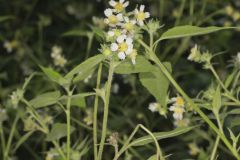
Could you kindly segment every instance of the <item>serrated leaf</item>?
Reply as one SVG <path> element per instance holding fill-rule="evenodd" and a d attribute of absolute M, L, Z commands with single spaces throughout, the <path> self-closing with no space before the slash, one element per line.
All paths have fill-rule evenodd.
<path fill-rule="evenodd" d="M 194 36 L 202 35 L 207 34 L 218 31 L 228 29 L 233 29 L 237 27 L 219 27 L 215 26 L 207 27 L 202 27 L 186 25 L 184 26 L 178 26 L 170 29 L 163 33 L 159 40 L 172 39 L 185 37 Z"/>
<path fill-rule="evenodd" d="M 68 81 L 61 76 L 61 74 L 51 68 L 47 67 L 40 66 L 41 70 L 48 76 L 48 78 L 54 82 L 58 83 L 60 85 L 64 85 L 68 83 Z"/>
<path fill-rule="evenodd" d="M 136 64 L 134 66 L 130 60 L 123 61 L 114 69 L 115 73 L 122 74 L 140 73 L 143 72 L 151 72 L 154 68 L 152 64 L 143 56 L 139 56 L 141 55 L 137 56 L 136 60 Z"/>
<path fill-rule="evenodd" d="M 154 133 L 152 134 L 157 138 L 155 139 L 159 140 L 167 138 L 175 137 L 185 133 L 188 132 L 194 128 L 196 127 L 194 126 L 190 126 L 192 127 L 187 127 L 177 128 L 171 131 L 164 132 L 160 132 Z M 145 136 L 137 139 L 130 143 L 128 147 L 137 146 L 142 146 L 147 144 L 150 143 L 154 142 L 151 136 L 149 135 L 150 136 Z"/>
<path fill-rule="evenodd" d="M 55 91 L 53 92 L 48 92 L 40 95 L 33 99 L 29 102 L 34 108 L 39 108 L 49 106 L 54 104 L 57 103 L 57 102 L 61 95 L 59 91 Z"/>
<path fill-rule="evenodd" d="M 139 75 L 140 81 L 143 86 L 151 93 L 162 106 L 166 106 L 166 102 L 169 85 L 169 81 L 158 67 L 154 66 L 151 72 L 141 73 Z M 171 64 L 167 62 L 164 63 L 164 64 L 169 71 L 170 73 L 171 71 Z"/>
<path fill-rule="evenodd" d="M 50 132 L 50 133 L 47 134 L 46 141 L 50 141 L 59 140 L 59 139 L 67 136 L 67 124 L 63 123 L 55 123 L 52 128 Z M 72 133 L 75 129 L 75 128 L 71 126 L 70 132 Z"/>
<path fill-rule="evenodd" d="M 101 54 L 97 54 L 99 55 L 94 56 L 90 58 L 89 58 L 77 66 L 68 73 L 65 77 L 67 79 L 71 79 L 75 76 L 73 75 L 85 73 L 88 69 L 88 71 L 93 68 L 98 64 L 105 59 L 105 56 Z"/>
<path fill-rule="evenodd" d="M 216 90 L 214 95 L 212 104 L 214 113 L 217 114 L 218 114 L 219 111 L 221 107 L 221 95 L 220 86 L 218 86 Z"/>

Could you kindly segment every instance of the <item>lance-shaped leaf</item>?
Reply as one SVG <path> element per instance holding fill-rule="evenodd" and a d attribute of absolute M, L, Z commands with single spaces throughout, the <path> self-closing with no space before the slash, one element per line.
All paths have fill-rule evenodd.
<path fill-rule="evenodd" d="M 185 133 L 188 132 L 194 128 L 196 127 L 194 126 L 190 126 L 192 127 L 185 127 L 177 128 L 171 131 L 164 132 L 160 132 L 154 133 L 152 134 L 157 138 L 155 139 L 159 140 L 167 138 L 175 137 Z M 147 136 L 145 136 L 137 139 L 130 143 L 128 147 L 139 146 L 141 146 L 154 142 L 153 138 L 149 135 Z"/>
<path fill-rule="evenodd" d="M 149 72 L 153 70 L 154 69 L 152 64 L 143 56 L 139 56 L 141 55 L 137 56 L 136 61 L 136 65 L 132 64 L 131 60 L 126 60 L 122 62 L 116 67 L 114 71 L 116 72 L 114 73 L 123 74 L 139 73 L 141 72 Z"/>
<path fill-rule="evenodd" d="M 207 34 L 214 32 L 221 31 L 219 30 L 231 29 L 238 28 L 236 27 L 220 27 L 214 26 L 206 27 L 202 27 L 186 25 L 184 26 L 178 26 L 170 29 L 163 33 L 161 37 L 160 37 L 158 41 L 168 39 L 182 38 L 183 37 L 195 36 Z"/>
<path fill-rule="evenodd" d="M 218 114 L 219 111 L 221 107 L 221 95 L 220 86 L 218 86 L 216 90 L 214 95 L 212 104 L 213 108 L 213 112 L 216 114 Z"/>
<path fill-rule="evenodd" d="M 67 79 L 72 79 L 75 75 L 80 74 L 82 74 L 86 72 L 87 71 L 88 71 L 93 68 L 98 64 L 105 59 L 105 56 L 101 54 L 99 54 L 97 55 L 92 57 L 86 60 L 80 64 L 78 65 L 68 73 L 65 77 Z"/>

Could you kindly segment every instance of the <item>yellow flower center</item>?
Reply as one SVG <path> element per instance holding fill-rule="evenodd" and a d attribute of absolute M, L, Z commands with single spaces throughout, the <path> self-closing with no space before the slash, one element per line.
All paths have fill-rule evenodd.
<path fill-rule="evenodd" d="M 119 49 L 117 49 L 121 52 L 125 52 L 128 48 L 128 47 L 127 43 L 124 42 L 119 44 Z"/>
<path fill-rule="evenodd" d="M 125 24 L 124 27 L 127 31 L 132 31 L 134 26 L 133 25 L 131 22 L 129 22 Z"/>
<path fill-rule="evenodd" d="M 112 15 L 108 17 L 110 23 L 112 24 L 116 24 L 118 21 L 117 17 L 114 15 Z"/>
<path fill-rule="evenodd" d="M 184 102 L 183 98 L 179 97 L 177 97 L 176 100 L 176 105 L 180 106 L 184 106 Z"/>
<path fill-rule="evenodd" d="M 136 17 L 137 19 L 138 20 L 143 21 L 145 18 L 145 13 L 143 12 L 139 12 Z"/>
<path fill-rule="evenodd" d="M 117 29 L 115 30 L 114 31 L 114 35 L 117 37 L 121 35 L 121 31 Z"/>
<path fill-rule="evenodd" d="M 119 12 L 121 12 L 124 8 L 123 4 L 119 2 L 113 7 Z"/>

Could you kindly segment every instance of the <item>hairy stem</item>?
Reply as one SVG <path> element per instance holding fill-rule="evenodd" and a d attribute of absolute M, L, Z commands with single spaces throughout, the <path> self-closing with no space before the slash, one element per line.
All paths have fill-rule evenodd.
<path fill-rule="evenodd" d="M 93 135 L 94 151 L 94 160 L 97 160 L 97 130 L 98 132 L 97 124 L 97 120 L 98 106 L 98 102 L 99 96 L 97 95 L 95 96 L 94 107 L 94 113 L 93 128 Z M 102 68 L 102 64 L 101 62 L 98 69 L 98 73 L 97 80 L 96 89 L 99 89 L 100 87 L 101 78 Z"/>
<path fill-rule="evenodd" d="M 104 98 L 104 110 L 103 121 L 102 132 L 100 144 L 98 155 L 98 160 L 102 160 L 102 155 L 107 132 L 107 125 L 108 119 L 109 105 L 110 95 L 112 82 L 114 70 L 114 64 L 112 58 L 109 63 L 109 72 L 108 77 L 106 90 L 105 94 L 106 94 Z"/>

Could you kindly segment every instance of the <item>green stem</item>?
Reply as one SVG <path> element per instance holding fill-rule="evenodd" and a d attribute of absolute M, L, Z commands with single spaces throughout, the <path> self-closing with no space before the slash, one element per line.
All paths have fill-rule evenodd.
<path fill-rule="evenodd" d="M 102 155 L 107 132 L 107 123 L 108 119 L 109 105 L 110 96 L 112 81 L 114 70 L 114 64 L 112 58 L 109 63 L 110 63 L 109 66 L 109 71 L 107 85 L 106 90 L 106 94 L 104 100 L 104 110 L 103 121 L 102 132 L 100 144 L 98 155 L 98 160 L 102 160 Z"/>
<path fill-rule="evenodd" d="M 17 115 L 14 120 L 13 124 L 11 128 L 10 134 L 8 140 L 4 154 L 4 160 L 7 160 L 8 158 L 9 151 L 12 143 L 13 138 L 17 123 L 19 119 L 19 116 Z"/>
<path fill-rule="evenodd" d="M 226 96 L 232 100 L 237 103 L 239 103 L 239 100 L 232 96 L 232 95 L 225 86 L 216 72 L 212 65 L 210 65 L 210 69 L 214 76 L 217 80 L 226 93 Z"/>
<path fill-rule="evenodd" d="M 211 156 L 210 160 L 215 160 L 215 157 L 218 146 L 220 139 L 220 138 L 221 137 L 217 136 L 214 146 Z"/>
<path fill-rule="evenodd" d="M 97 137 L 97 129 L 98 131 L 97 124 L 97 120 L 98 106 L 98 102 L 99 96 L 97 95 L 95 96 L 94 107 L 94 113 L 93 128 L 93 135 L 94 151 L 94 160 L 97 160 L 97 140 L 98 142 Z M 101 62 L 98 69 L 98 73 L 97 80 L 96 89 L 99 89 L 100 87 L 101 78 L 102 68 L 102 64 Z"/>
<path fill-rule="evenodd" d="M 67 120 L 67 147 L 66 145 L 67 149 L 67 160 L 70 160 L 71 150 L 71 101 L 72 91 L 71 91 L 68 89 L 70 88 L 66 89 L 68 97 L 67 102 L 66 116 Z"/>
<path fill-rule="evenodd" d="M 5 151 L 5 146 L 6 148 L 5 143 L 4 131 L 4 127 L 2 126 L 1 126 L 0 133 L 1 139 L 2 153 L 6 152 Z M 4 154 L 2 154 L 3 158 L 4 160 Z M 0 124 L 0 125 L 4 125 L 2 124 Z"/>
<path fill-rule="evenodd" d="M 191 99 L 176 82 L 173 78 L 169 72 L 166 68 L 157 57 L 155 54 L 156 53 L 151 52 L 150 54 L 151 56 L 151 60 L 153 60 L 158 66 L 164 74 L 176 89 L 192 107 L 203 119 L 215 132 L 215 133 L 219 135 L 221 139 L 233 154 L 237 159 L 240 159 L 240 157 L 236 150 L 235 150 L 231 144 L 227 139 L 224 134 L 222 134 L 218 128 L 215 125 L 208 117 L 205 113 L 201 111 L 201 110 Z"/>

